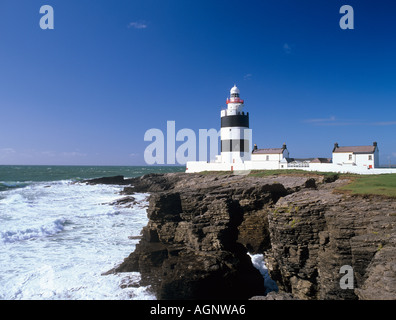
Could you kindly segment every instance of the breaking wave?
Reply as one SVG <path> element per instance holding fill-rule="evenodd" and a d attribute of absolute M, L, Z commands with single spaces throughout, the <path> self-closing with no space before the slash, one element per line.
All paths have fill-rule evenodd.
<path fill-rule="evenodd" d="M 33 227 L 22 230 L 12 230 L 8 231 L 0 232 L 0 236 L 1 242 L 6 243 L 10 243 L 42 237 L 51 236 L 63 231 L 67 219 L 56 219 L 56 220 L 49 224 L 43 225 L 39 227 Z"/>
<path fill-rule="evenodd" d="M 29 183 L 25 182 L 17 182 L 11 181 L 13 182 L 7 182 L 1 181 L 0 184 L 0 192 L 12 189 L 23 188 L 29 185 Z"/>

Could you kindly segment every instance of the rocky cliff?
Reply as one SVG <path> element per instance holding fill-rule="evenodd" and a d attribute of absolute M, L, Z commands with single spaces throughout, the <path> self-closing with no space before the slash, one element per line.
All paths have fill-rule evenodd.
<path fill-rule="evenodd" d="M 280 290 L 288 296 L 300 299 L 396 299 L 396 293 L 396 203 L 395 199 L 350 196 L 333 192 L 337 187 L 348 182 L 337 177 L 327 178 L 320 175 L 281 175 L 265 177 L 213 174 L 194 174 L 174 173 L 170 174 L 152 174 L 141 177 L 122 181 L 117 177 L 117 184 L 125 184 L 124 194 L 131 195 L 135 192 L 149 192 L 148 225 L 142 230 L 142 238 L 133 253 L 119 266 L 110 272 L 139 271 L 142 276 L 142 285 L 150 284 L 159 299 L 245 299 L 265 294 L 262 275 L 253 266 L 247 253 L 263 253 L 272 279 L 276 281 Z M 343 275 L 340 270 L 345 264 L 352 267 L 353 288 L 341 289 L 340 280 Z M 104 182 L 99 180 L 95 183 L 111 183 L 111 179 Z"/>

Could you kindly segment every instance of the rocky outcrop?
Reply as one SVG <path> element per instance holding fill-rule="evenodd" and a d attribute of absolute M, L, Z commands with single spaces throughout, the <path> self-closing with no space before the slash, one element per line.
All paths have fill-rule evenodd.
<path fill-rule="evenodd" d="M 396 299 L 396 261 L 395 257 L 396 229 L 396 201 L 392 199 L 350 196 L 334 193 L 335 188 L 347 182 L 335 176 L 325 178 L 320 175 L 283 175 L 260 177 L 214 174 L 194 174 L 174 173 L 161 175 L 153 174 L 129 180 L 123 194 L 130 196 L 135 192 L 149 192 L 148 225 L 142 230 L 142 238 L 133 253 L 119 266 L 110 272 L 138 271 L 142 275 L 142 285 L 151 285 L 158 299 L 243 299 L 255 296 L 264 296 L 263 279 L 258 270 L 254 268 L 247 253 L 264 253 L 271 278 L 277 282 L 280 291 L 277 295 L 271 294 L 267 299 Z M 353 267 L 353 289 L 342 289 L 340 285 L 340 268 L 345 265 Z"/>
<path fill-rule="evenodd" d="M 271 291 L 265 296 L 255 296 L 249 299 L 250 300 L 296 300 L 291 294 L 284 292 L 279 292 Z"/>
<path fill-rule="evenodd" d="M 129 184 L 129 181 L 128 181 L 121 175 L 117 176 L 107 177 L 97 178 L 88 180 L 84 180 L 81 182 L 93 185 L 94 184 L 105 184 L 124 185 Z"/>
<path fill-rule="evenodd" d="M 225 178 L 201 177 L 199 187 L 190 180 L 179 180 L 170 191 L 157 192 L 151 195 L 148 210 L 149 223 L 143 230 L 143 237 L 133 253 L 114 272 L 139 271 L 142 276 L 142 285 L 151 284 L 159 299 L 245 299 L 265 292 L 263 279 L 259 271 L 253 267 L 245 246 L 238 242 L 239 228 L 246 214 L 263 208 L 264 205 L 287 194 L 287 190 L 280 184 L 253 184 L 248 188 L 244 185 L 237 186 L 241 181 Z"/>
<path fill-rule="evenodd" d="M 268 215 L 271 243 L 271 249 L 266 252 L 266 260 L 271 276 L 282 290 L 289 292 L 295 297 L 301 299 L 382 299 L 396 298 L 396 254 L 395 250 L 396 222 L 396 201 L 392 199 L 383 199 L 341 196 L 332 192 L 336 185 L 332 184 L 317 190 L 306 190 L 286 196 L 277 203 Z M 352 289 L 342 289 L 339 282 L 344 274 L 340 273 L 341 267 L 346 265 L 352 267 L 354 284 Z"/>

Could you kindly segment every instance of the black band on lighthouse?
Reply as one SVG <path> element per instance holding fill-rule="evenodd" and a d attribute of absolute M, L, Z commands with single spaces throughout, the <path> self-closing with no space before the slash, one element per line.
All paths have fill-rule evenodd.
<path fill-rule="evenodd" d="M 229 127 L 244 127 L 249 128 L 249 115 L 248 113 L 245 115 L 233 115 L 221 117 L 221 126 L 222 128 Z"/>
<path fill-rule="evenodd" d="M 249 144 L 249 140 L 239 139 L 233 139 L 231 140 L 221 140 L 221 152 L 248 152 Z M 245 147 L 246 145 L 246 149 Z"/>

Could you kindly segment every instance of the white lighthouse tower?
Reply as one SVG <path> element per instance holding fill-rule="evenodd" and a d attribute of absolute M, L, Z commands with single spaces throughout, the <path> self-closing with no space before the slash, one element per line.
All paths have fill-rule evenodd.
<path fill-rule="evenodd" d="M 237 163 L 241 163 L 251 160 L 251 131 L 249 128 L 249 113 L 243 112 L 244 102 L 240 97 L 240 91 L 235 85 L 230 91 L 230 98 L 227 99 L 227 109 L 221 111 L 221 162 L 230 164 Z"/>

